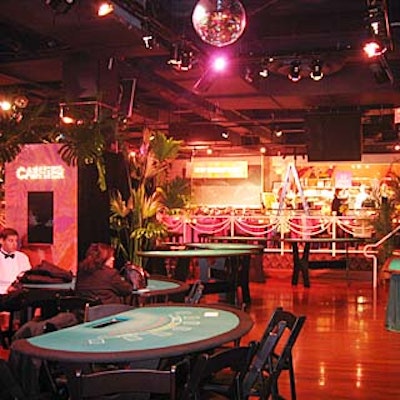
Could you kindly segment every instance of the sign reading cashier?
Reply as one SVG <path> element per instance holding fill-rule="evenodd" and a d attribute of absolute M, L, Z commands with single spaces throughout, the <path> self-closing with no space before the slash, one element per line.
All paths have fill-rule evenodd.
<path fill-rule="evenodd" d="M 60 180 L 65 178 L 65 171 L 63 167 L 59 165 L 52 166 L 31 166 L 27 167 L 21 166 L 16 169 L 16 178 L 19 180 Z"/>

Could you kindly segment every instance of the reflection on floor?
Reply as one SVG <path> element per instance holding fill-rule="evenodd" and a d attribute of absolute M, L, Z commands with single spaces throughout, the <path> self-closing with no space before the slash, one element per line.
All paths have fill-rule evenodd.
<path fill-rule="evenodd" d="M 320 270 L 310 271 L 311 288 L 305 289 L 300 282 L 295 288 L 291 284 L 291 270 L 266 269 L 267 277 L 266 283 L 251 283 L 252 301 L 249 311 L 256 324 L 241 343 L 260 338 L 271 313 L 278 305 L 299 314 L 307 315 L 307 320 L 294 349 L 294 356 L 298 399 L 326 400 L 361 399 L 400 399 L 400 387 L 397 379 L 400 372 L 400 333 L 389 332 L 385 328 L 385 314 L 388 291 L 388 285 L 380 287 L 374 294 L 371 283 L 371 272 L 351 270 L 347 280 L 345 270 Z M 289 398 L 288 374 L 284 373 L 280 379 L 280 388 L 285 398 Z M 207 297 L 207 302 L 215 302 L 219 297 L 212 295 Z M 0 356 L 6 358 L 9 352 L 1 351 Z"/>
<path fill-rule="evenodd" d="M 319 399 L 323 400 L 336 399 L 379 399 L 400 398 L 400 386 L 396 377 L 400 371 L 400 333 L 389 332 L 385 328 L 385 315 L 387 300 L 388 285 L 380 287 L 374 295 L 371 283 L 371 272 L 361 271 L 351 271 L 347 280 L 345 271 L 319 270 L 310 272 L 311 288 L 305 289 L 301 283 L 295 287 L 290 284 L 291 270 L 267 270 L 267 280 L 265 284 L 251 284 L 253 302 L 249 311 L 256 323 L 253 329 L 243 342 L 260 337 L 268 319 L 275 307 L 282 306 L 298 314 L 307 315 L 307 320 L 294 349 L 297 389 L 298 399 Z M 280 379 L 284 397 L 290 398 L 287 374 L 283 374 Z"/>

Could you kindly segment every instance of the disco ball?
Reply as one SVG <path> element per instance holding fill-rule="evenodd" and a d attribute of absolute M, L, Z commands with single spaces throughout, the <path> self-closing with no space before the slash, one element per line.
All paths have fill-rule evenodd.
<path fill-rule="evenodd" d="M 195 7 L 192 16 L 192 21 L 195 31 L 204 42 L 217 47 L 223 47 L 231 44 L 237 41 L 244 31 L 246 24 L 246 16 L 245 9 L 239 0 L 199 0 Z"/>

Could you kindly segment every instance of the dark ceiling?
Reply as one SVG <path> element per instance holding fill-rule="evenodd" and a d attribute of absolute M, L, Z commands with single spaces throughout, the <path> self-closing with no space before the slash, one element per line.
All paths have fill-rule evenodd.
<path fill-rule="evenodd" d="M 394 109 L 400 106 L 400 5 L 398 0 L 242 0 L 247 16 L 247 26 L 243 35 L 237 42 L 227 47 L 217 48 L 203 43 L 194 31 L 190 19 L 196 0 L 116 0 L 112 1 L 119 11 L 100 19 L 96 14 L 99 0 L 0 0 L 0 84 L 5 94 L 15 91 L 26 94 L 32 104 L 43 102 L 50 104 L 86 102 L 93 99 L 118 110 L 122 121 L 120 131 L 133 141 L 139 137 L 144 125 L 164 130 L 176 138 L 184 139 L 188 147 L 203 144 L 252 151 L 264 144 L 269 154 L 306 154 L 309 138 L 304 127 L 304 118 L 309 114 L 318 111 L 333 113 L 360 111 L 362 115 L 363 151 L 367 153 L 391 152 L 398 137 L 394 120 Z M 389 48 L 385 54 L 371 62 L 364 55 L 361 47 L 370 34 L 367 28 L 373 18 L 385 27 L 379 36 Z M 174 43 L 184 43 L 193 53 L 193 67 L 188 71 L 180 71 L 167 64 Z M 225 54 L 230 60 L 230 68 L 224 73 L 212 73 L 208 63 L 216 52 Z M 309 67 L 314 60 L 321 60 L 324 78 L 316 83 L 309 76 Z M 287 76 L 292 61 L 299 61 L 303 76 L 299 82 L 291 82 Z M 262 60 L 268 60 L 269 77 L 258 77 L 257 70 Z M 141 36 L 150 31 L 156 40 L 151 49 L 145 47 Z M 230 133 L 228 140 L 221 137 L 223 131 Z M 275 131 L 283 130 L 283 135 L 277 139 Z"/>

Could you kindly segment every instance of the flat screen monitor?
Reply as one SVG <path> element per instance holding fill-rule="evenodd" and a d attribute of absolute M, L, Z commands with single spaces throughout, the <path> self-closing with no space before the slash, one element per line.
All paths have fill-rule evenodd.
<path fill-rule="evenodd" d="M 348 113 L 317 113 L 307 115 L 305 119 L 305 128 L 309 138 L 308 147 L 308 161 L 361 161 L 362 151 L 361 116 L 359 112 Z"/>
<path fill-rule="evenodd" d="M 42 243 L 53 244 L 53 231 L 54 209 L 53 192 L 28 192 L 28 243 Z"/>

